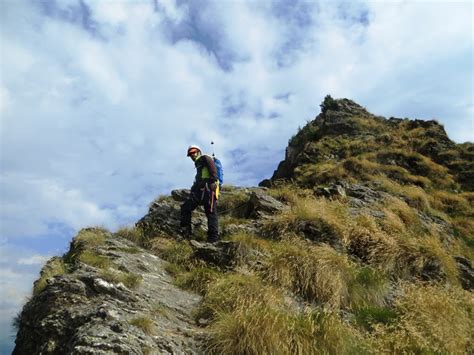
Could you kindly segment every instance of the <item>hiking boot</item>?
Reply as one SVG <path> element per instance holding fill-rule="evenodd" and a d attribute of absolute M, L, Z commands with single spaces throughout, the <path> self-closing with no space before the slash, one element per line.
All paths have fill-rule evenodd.
<path fill-rule="evenodd" d="M 192 228 L 189 226 L 183 226 L 185 227 L 181 227 L 180 233 L 184 239 L 191 239 L 192 235 Z"/>
<path fill-rule="evenodd" d="M 221 240 L 220 239 L 219 237 L 208 237 L 207 240 L 208 243 L 215 243 Z"/>

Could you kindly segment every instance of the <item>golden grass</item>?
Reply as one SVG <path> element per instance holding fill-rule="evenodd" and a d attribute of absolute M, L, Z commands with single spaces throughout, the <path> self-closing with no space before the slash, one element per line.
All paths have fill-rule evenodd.
<path fill-rule="evenodd" d="M 175 281 L 176 285 L 182 288 L 194 291 L 202 295 L 206 293 L 212 283 L 213 283 L 223 274 L 216 269 L 208 267 L 196 267 L 189 271 L 177 274 Z"/>
<path fill-rule="evenodd" d="M 298 228 L 299 222 L 309 222 L 324 234 L 331 235 L 333 238 L 342 240 L 346 231 L 346 227 L 348 219 L 348 207 L 344 202 L 338 201 L 331 201 L 325 198 L 306 197 L 298 199 L 289 210 L 282 213 L 271 220 L 267 221 L 262 230 L 264 237 L 275 239 L 279 239 L 289 234 L 293 234 Z"/>
<path fill-rule="evenodd" d="M 419 186 L 428 186 L 432 184 L 442 187 L 448 187 L 453 186 L 454 181 L 447 168 L 436 163 L 429 158 L 414 151 L 408 151 L 405 149 L 383 149 L 376 152 L 364 155 L 364 158 L 382 165 L 387 170 L 389 166 L 404 169 L 409 172 L 408 174 L 396 175 L 391 176 L 405 183 L 415 183 L 415 179 L 418 177 L 423 177 L 428 184 L 424 184 Z M 389 176 L 391 174 L 385 174 Z"/>
<path fill-rule="evenodd" d="M 403 279 L 419 278 L 440 281 L 446 281 L 454 285 L 458 285 L 458 271 L 454 259 L 442 244 L 436 236 L 428 235 L 424 235 L 417 237 L 410 235 L 402 235 L 397 238 L 397 248 L 395 256 L 395 266 L 392 271 L 394 276 Z"/>
<path fill-rule="evenodd" d="M 64 262 L 74 264 L 78 260 L 96 267 L 94 264 L 100 264 L 99 258 L 93 256 L 97 254 L 92 250 L 105 244 L 107 237 L 111 234 L 106 229 L 99 227 L 91 227 L 80 230 L 71 243 L 70 249 L 64 257 Z M 81 255 L 85 253 L 85 257 Z"/>
<path fill-rule="evenodd" d="M 150 240 L 150 249 L 157 255 L 161 257 L 165 260 L 182 268 L 185 270 L 189 270 L 196 266 L 200 265 L 199 261 L 194 258 L 193 254 L 194 254 L 193 250 L 189 244 L 177 241 L 173 239 L 163 238 L 154 238 Z"/>
<path fill-rule="evenodd" d="M 62 258 L 55 257 L 50 259 L 40 272 L 40 278 L 34 282 L 33 291 L 33 296 L 37 295 L 46 288 L 47 284 L 47 280 L 55 276 L 59 276 L 64 274 L 67 272 L 66 267 Z"/>
<path fill-rule="evenodd" d="M 434 278 L 440 281 L 446 281 L 454 285 L 458 285 L 458 271 L 455 261 L 452 256 L 458 244 L 450 246 L 443 245 L 437 233 L 419 232 L 417 228 L 407 229 L 404 223 L 394 214 L 389 215 L 386 209 L 386 216 L 380 222 L 380 226 L 372 216 L 366 215 L 359 216 L 355 219 L 351 229 L 344 241 L 348 253 L 356 256 L 363 262 L 369 264 L 386 273 L 391 273 L 395 278 L 409 279 L 413 277 L 420 278 Z M 398 211 L 400 206 L 395 205 L 390 207 Z"/>
<path fill-rule="evenodd" d="M 427 188 L 432 187 L 432 180 L 426 176 L 414 174 L 406 168 L 401 166 L 389 164 L 383 164 L 377 161 L 375 152 L 368 154 L 362 154 L 356 157 L 351 156 L 340 162 L 336 162 L 330 161 L 317 164 L 305 164 L 300 166 L 295 169 L 295 178 L 297 183 L 302 186 L 311 187 L 315 185 L 336 183 L 342 180 L 348 182 L 367 181 L 374 180 L 374 177 L 382 175 L 400 184 L 417 186 Z M 454 182 L 450 175 L 443 175 L 437 170 L 440 166 L 437 165 L 432 167 L 435 171 L 434 176 L 430 176 L 438 186 L 447 187 L 453 186 Z"/>
<path fill-rule="evenodd" d="M 289 308 L 281 294 L 277 289 L 262 284 L 260 280 L 253 275 L 243 275 L 233 274 L 225 276 L 212 285 L 204 298 L 200 310 L 196 316 L 212 318 L 211 325 L 207 328 L 209 336 L 206 352 L 213 354 L 310 354 L 336 353 L 348 353 L 363 349 L 363 343 L 362 338 L 358 332 L 340 320 L 337 315 L 326 311 L 299 313 Z"/>
<path fill-rule="evenodd" d="M 445 212 L 449 215 L 458 217 L 459 216 L 465 216 L 474 217 L 474 210 L 472 206 L 466 197 L 470 195 L 455 194 L 445 191 L 436 191 L 431 193 L 431 203 L 433 207 L 437 209 Z"/>
<path fill-rule="evenodd" d="M 260 302 L 260 304 L 271 304 L 276 307 L 282 307 L 283 303 L 283 299 L 277 289 L 273 287 L 264 285 L 261 281 L 260 278 L 253 274 L 247 274 L 231 273 L 226 274 L 219 278 L 209 287 L 201 304 L 195 315 L 197 319 L 201 318 L 212 319 L 220 312 L 230 312 L 237 308 L 245 308 L 254 302 Z"/>
<path fill-rule="evenodd" d="M 297 201 L 303 197 L 308 197 L 313 194 L 311 190 L 301 189 L 303 188 L 293 185 L 288 184 L 275 187 L 268 190 L 268 194 L 281 202 L 293 205 L 297 203 Z"/>
<path fill-rule="evenodd" d="M 89 265 L 95 267 L 102 269 L 107 269 L 111 264 L 111 263 L 110 259 L 105 256 L 97 254 L 97 253 L 91 250 L 85 250 L 79 254 L 78 259 L 81 262 Z"/>
<path fill-rule="evenodd" d="M 141 229 L 137 227 L 121 227 L 115 234 L 120 237 L 127 239 L 137 244 L 138 245 L 143 245 L 144 243 L 144 235 Z"/>
<path fill-rule="evenodd" d="M 398 247 L 395 239 L 391 237 L 385 232 L 378 227 L 374 217 L 367 215 L 360 215 L 355 220 L 344 241 L 347 251 L 351 255 L 357 256 L 362 262 L 377 266 L 381 269 L 386 271 L 393 270 L 396 260 Z M 390 230 L 395 230 L 398 232 L 404 228 L 403 223 L 395 215 L 391 215 L 389 221 L 391 221 Z"/>
<path fill-rule="evenodd" d="M 265 261 L 261 273 L 264 280 L 279 287 L 289 289 L 307 299 L 336 309 L 345 307 L 354 308 L 361 307 L 367 303 L 381 303 L 385 294 L 386 280 L 381 274 L 374 270 L 367 268 L 361 268 L 349 260 L 347 255 L 339 253 L 327 245 L 317 246 L 297 238 L 275 243 L 272 249 L 271 254 Z"/>
<path fill-rule="evenodd" d="M 213 354 L 272 354 L 285 353 L 287 349 L 286 340 L 285 316 L 282 312 L 257 303 L 249 302 L 246 308 L 239 307 L 230 312 L 217 312 L 216 319 L 208 329 L 210 337 L 207 343 L 207 347 L 206 352 Z"/>
<path fill-rule="evenodd" d="M 471 218 L 461 217 L 457 217 L 459 218 L 454 218 L 452 223 L 454 227 L 455 232 L 460 238 L 462 242 L 463 254 L 467 255 L 472 260 L 474 260 L 474 220 Z"/>
<path fill-rule="evenodd" d="M 156 328 L 153 322 L 153 320 L 146 316 L 140 316 L 129 320 L 129 324 L 130 324 L 142 330 L 145 334 L 150 335 L 152 335 L 156 333 Z"/>
<path fill-rule="evenodd" d="M 266 262 L 262 275 L 265 280 L 280 287 L 287 288 L 301 295 L 309 300 L 327 304 L 333 307 L 339 307 L 343 304 L 347 303 L 348 295 L 348 286 L 349 280 L 352 276 L 351 265 L 346 257 L 336 252 L 331 248 L 326 246 L 314 247 L 307 243 L 294 239 L 287 242 L 281 242 L 275 246 L 271 256 Z"/>
<path fill-rule="evenodd" d="M 335 183 L 344 180 L 350 182 L 354 182 L 355 180 L 349 172 L 344 168 L 342 164 L 334 162 L 324 162 L 326 163 L 314 164 L 305 164 L 297 167 L 294 172 L 296 181 L 300 186 L 310 187 L 321 184 L 326 184 Z"/>
<path fill-rule="evenodd" d="M 208 344 L 207 352 L 211 354 L 346 354 L 351 353 L 358 354 L 367 352 L 368 344 L 357 330 L 345 323 L 335 314 L 325 311 L 321 311 L 298 314 L 285 310 L 272 308 L 268 305 L 262 305 L 256 302 L 250 304 L 245 308 L 238 308 L 231 312 L 225 312 L 218 314 L 216 321 L 209 327 L 210 338 Z"/>
<path fill-rule="evenodd" d="M 76 242 L 80 245 L 89 248 L 98 247 L 96 246 L 104 245 L 109 232 L 105 229 L 101 227 L 91 227 L 80 230 L 75 238 Z"/>
<path fill-rule="evenodd" d="M 396 309 L 400 316 L 397 322 L 391 325 L 378 327 L 375 336 L 378 346 L 386 352 L 393 353 L 440 353 L 463 354 L 472 352 L 474 335 L 474 300 L 471 293 L 458 288 L 449 288 L 436 285 L 404 284 L 399 297 L 396 301 Z"/>
<path fill-rule="evenodd" d="M 271 244 L 268 240 L 262 239 L 255 235 L 244 231 L 232 234 L 228 239 L 235 242 L 236 246 L 235 257 L 237 264 L 241 265 L 250 264 L 257 262 L 259 258 L 269 250 Z"/>
<path fill-rule="evenodd" d="M 402 221 L 404 225 L 404 229 L 408 229 L 415 232 L 419 232 L 421 229 L 421 222 L 415 210 L 412 208 L 405 202 L 398 198 L 390 196 L 383 201 L 383 205 L 386 205 L 385 209 L 392 212 Z M 394 226 L 392 223 L 392 227 Z"/>

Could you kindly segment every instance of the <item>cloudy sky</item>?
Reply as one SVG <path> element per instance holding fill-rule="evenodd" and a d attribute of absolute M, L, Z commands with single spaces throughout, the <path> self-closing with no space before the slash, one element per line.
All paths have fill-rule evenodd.
<path fill-rule="evenodd" d="M 157 196 L 192 184 L 193 164 L 185 156 L 187 145 L 196 143 L 209 152 L 211 139 L 224 165 L 226 184 L 253 185 L 270 176 L 283 156 L 288 140 L 299 128 L 319 114 L 319 105 L 326 94 L 350 98 L 378 115 L 440 120 L 454 142 L 474 141 L 473 48 L 473 4 L 469 1 L 358 1 L 192 1 L 166 0 L 134 1 L 62 0 L 36 1 L 0 0 L 0 111 L 1 155 L 0 306 L 1 352 L 11 346 L 9 323 L 31 291 L 32 284 L 47 257 L 64 253 L 72 236 L 83 226 L 101 225 L 113 230 L 133 223 L 146 213 L 148 204 Z"/>

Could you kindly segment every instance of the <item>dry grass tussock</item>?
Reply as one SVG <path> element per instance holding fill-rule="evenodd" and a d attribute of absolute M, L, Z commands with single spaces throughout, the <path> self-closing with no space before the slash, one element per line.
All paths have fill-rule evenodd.
<path fill-rule="evenodd" d="M 312 194 L 312 190 L 303 189 L 299 187 L 294 185 L 287 184 L 276 187 L 274 187 L 267 192 L 273 197 L 282 202 L 287 204 L 294 205 L 302 198 L 309 198 Z"/>
<path fill-rule="evenodd" d="M 451 254 L 436 236 L 428 235 L 423 235 L 419 237 L 415 237 L 410 235 L 399 236 L 397 241 L 398 245 L 394 275 L 404 279 L 410 279 L 414 277 L 425 279 L 431 279 L 439 281 L 446 281 L 453 285 L 459 285 L 457 266 Z"/>
<path fill-rule="evenodd" d="M 55 257 L 50 259 L 46 265 L 42 269 L 40 274 L 40 278 L 34 282 L 33 291 L 33 296 L 37 295 L 44 290 L 47 285 L 47 280 L 55 276 L 59 276 L 65 274 L 67 271 L 67 269 L 62 258 Z"/>
<path fill-rule="evenodd" d="M 364 263 L 376 266 L 385 271 L 389 271 L 393 270 L 396 262 L 398 246 L 395 239 L 389 236 L 386 232 L 379 228 L 374 218 L 369 215 L 360 215 L 355 220 L 345 238 L 344 243 L 349 254 L 358 257 Z M 399 231 L 404 230 L 404 224 L 393 214 L 390 228 Z"/>
<path fill-rule="evenodd" d="M 298 230 L 298 225 L 302 222 L 309 222 L 323 233 L 330 235 L 337 239 L 343 239 L 349 219 L 348 216 L 348 207 L 343 201 L 331 201 L 325 198 L 304 197 L 296 200 L 288 211 L 284 212 L 273 219 L 268 221 L 263 229 L 263 236 L 268 238 L 279 239 Z"/>
<path fill-rule="evenodd" d="M 474 209 L 471 202 L 469 201 L 470 195 L 466 194 L 456 194 L 445 191 L 436 191 L 431 193 L 431 203 L 433 207 L 446 213 L 452 216 L 461 216 L 474 217 Z"/>
<path fill-rule="evenodd" d="M 229 274 L 221 278 L 210 287 L 196 317 L 211 317 L 213 321 L 208 329 L 209 335 L 207 352 L 214 354 L 282 354 L 291 353 L 302 354 L 315 353 L 346 353 L 358 347 L 362 348 L 362 341 L 357 331 L 341 321 L 336 315 L 328 312 L 319 312 L 297 313 L 290 309 L 278 289 L 262 284 L 259 278 L 254 275 Z M 344 337 L 339 336 L 343 333 Z"/>
<path fill-rule="evenodd" d="M 177 240 L 159 237 L 149 240 L 150 248 L 154 253 L 170 263 L 171 267 L 168 269 L 174 273 L 179 273 L 192 270 L 196 267 L 204 265 L 203 263 L 195 259 L 193 255 L 194 254 L 193 250 L 189 244 L 176 241 Z"/>
<path fill-rule="evenodd" d="M 345 255 L 326 245 L 317 246 L 297 238 L 293 238 L 274 244 L 270 255 L 264 260 L 264 266 L 260 272 L 264 280 L 279 287 L 288 289 L 300 295 L 309 301 L 325 305 L 335 309 L 342 308 L 355 308 L 362 307 L 369 303 L 382 304 L 386 291 L 387 281 L 383 274 L 367 267 L 363 268 L 354 263 Z"/>
<path fill-rule="evenodd" d="M 236 250 L 235 255 L 236 263 L 240 265 L 249 265 L 258 262 L 261 257 L 266 254 L 269 249 L 271 245 L 270 241 L 265 239 L 260 238 L 253 234 L 243 231 L 231 235 L 228 239 L 236 243 Z"/>
<path fill-rule="evenodd" d="M 115 234 L 120 237 L 127 239 L 137 244 L 138 245 L 142 246 L 145 244 L 144 235 L 141 229 L 137 227 L 121 227 Z"/>
<path fill-rule="evenodd" d="M 153 322 L 153 320 L 146 316 L 140 316 L 129 320 L 129 324 L 130 324 L 142 330 L 145 334 L 150 335 L 152 335 L 156 333 L 156 328 Z"/>
<path fill-rule="evenodd" d="M 437 233 L 419 232 L 417 228 L 409 230 L 396 214 L 388 214 L 386 209 L 386 217 L 378 223 L 373 216 L 363 215 L 356 218 L 344 242 L 348 253 L 357 257 L 363 262 L 392 275 L 393 277 L 402 279 L 421 278 L 432 278 L 447 281 L 454 285 L 458 285 L 458 272 L 456 264 L 452 256 L 458 246 L 455 242 L 450 246 L 443 244 Z M 395 206 L 395 210 L 400 210 L 400 206 Z M 402 211 L 407 212 L 403 207 Z"/>
<path fill-rule="evenodd" d="M 78 235 L 74 238 L 77 244 L 77 247 L 91 248 L 105 244 L 106 239 L 109 233 L 109 231 L 104 228 L 100 227 L 92 227 L 88 228 L 85 228 L 79 231 Z"/>
<path fill-rule="evenodd" d="M 400 295 L 396 301 L 395 307 L 399 317 L 397 322 L 388 326 L 378 326 L 374 335 L 378 348 L 389 353 L 434 353 L 465 354 L 473 352 L 474 326 L 474 300 L 471 293 L 455 287 L 451 288 L 436 285 L 408 284 L 402 285 Z"/>
<path fill-rule="evenodd" d="M 78 256 L 77 260 L 88 265 L 102 269 L 106 269 L 111 266 L 111 262 L 109 258 L 105 256 L 97 254 L 95 251 L 91 250 L 86 250 L 82 252 Z"/>
<path fill-rule="evenodd" d="M 421 176 L 429 179 L 431 185 L 447 188 L 454 186 L 454 181 L 447 168 L 436 163 L 429 158 L 421 154 L 414 151 L 408 151 L 405 149 L 383 149 L 376 152 L 364 155 L 364 158 L 385 166 L 397 166 L 406 169 L 412 176 Z"/>
<path fill-rule="evenodd" d="M 218 280 L 222 276 L 222 272 L 215 268 L 202 266 L 194 268 L 189 271 L 183 272 L 176 275 L 175 281 L 176 285 L 182 288 L 194 291 L 202 295 L 206 294 L 210 286 Z"/>
<path fill-rule="evenodd" d="M 104 269 L 108 267 L 110 262 L 108 258 L 97 253 L 96 249 L 105 244 L 107 236 L 110 236 L 110 232 L 103 228 L 99 227 L 83 228 L 73 240 L 69 251 L 63 258 L 65 263 L 72 265 L 79 261 L 95 267 L 104 268 Z"/>
<path fill-rule="evenodd" d="M 249 199 L 249 194 L 243 191 L 236 190 L 232 190 L 228 191 L 224 190 L 225 191 L 221 191 L 219 198 L 219 211 L 227 211 L 231 212 L 232 216 L 243 217 L 246 211 L 246 203 Z"/>
<path fill-rule="evenodd" d="M 411 208 L 406 202 L 396 197 L 390 196 L 383 201 L 380 207 L 381 210 L 389 211 L 393 213 L 388 217 L 392 219 L 386 221 L 382 220 L 381 223 L 387 227 L 388 229 L 393 228 L 392 232 L 398 232 L 406 230 L 412 231 L 414 234 L 418 233 L 422 231 L 422 227 L 420 219 L 415 209 Z M 397 223 L 397 219 L 403 223 L 401 230 L 396 230 Z"/>

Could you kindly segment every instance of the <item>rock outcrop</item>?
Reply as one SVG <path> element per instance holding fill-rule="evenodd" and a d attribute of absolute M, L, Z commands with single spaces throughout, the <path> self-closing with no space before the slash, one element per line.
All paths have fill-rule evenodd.
<path fill-rule="evenodd" d="M 166 262 L 130 241 L 110 234 L 103 245 L 94 249 L 98 256 L 108 258 L 115 273 L 126 272 L 139 278 L 137 287 L 125 286 L 122 282 L 111 279 L 110 275 L 105 276 L 101 269 L 84 263 L 77 264 L 72 272 L 49 278 L 46 287 L 26 304 L 21 316 L 14 354 L 140 354 L 144 353 L 169 354 L 199 354 L 199 336 L 201 331 L 196 325 L 191 314 L 200 300 L 200 296 L 184 291 L 173 284 L 173 279 L 165 269 Z"/>

